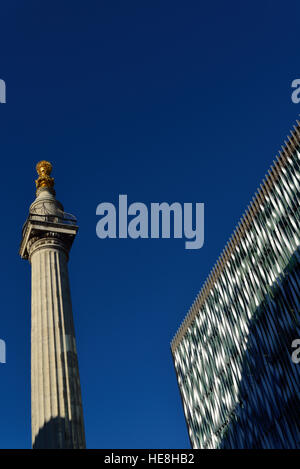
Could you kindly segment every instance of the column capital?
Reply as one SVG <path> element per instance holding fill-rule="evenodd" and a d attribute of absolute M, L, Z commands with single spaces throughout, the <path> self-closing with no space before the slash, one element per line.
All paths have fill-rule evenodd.
<path fill-rule="evenodd" d="M 77 223 L 75 217 L 71 218 L 65 217 L 66 218 L 61 218 L 56 215 L 48 214 L 43 215 L 30 213 L 23 227 L 22 234 L 22 239 L 19 251 L 20 256 L 24 259 L 29 259 L 29 257 L 32 253 L 32 246 L 39 240 L 45 240 L 41 245 L 46 244 L 52 245 L 54 248 L 55 243 L 58 245 L 62 245 L 64 250 L 68 253 L 70 250 L 78 229 Z"/>
<path fill-rule="evenodd" d="M 69 251 L 70 247 L 64 238 L 60 233 L 56 233 L 48 232 L 43 237 L 35 236 L 31 237 L 27 244 L 28 260 L 30 261 L 33 254 L 38 251 L 44 249 L 59 250 L 64 252 L 68 261 L 69 257 Z"/>

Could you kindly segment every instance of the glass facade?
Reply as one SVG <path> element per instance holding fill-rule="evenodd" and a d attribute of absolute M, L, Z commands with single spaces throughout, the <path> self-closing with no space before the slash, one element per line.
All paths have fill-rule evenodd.
<path fill-rule="evenodd" d="M 173 340 L 171 348 L 192 448 L 300 448 L 300 365 L 292 361 L 292 342 L 300 337 L 300 245 L 299 241 L 300 201 L 300 122 L 297 125 L 271 168 L 212 271 Z"/>

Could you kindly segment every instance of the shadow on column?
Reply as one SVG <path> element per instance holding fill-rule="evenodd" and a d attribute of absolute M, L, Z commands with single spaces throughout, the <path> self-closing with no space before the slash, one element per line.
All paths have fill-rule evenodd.
<path fill-rule="evenodd" d="M 50 420 L 40 429 L 34 441 L 33 445 L 33 449 L 84 449 L 85 445 L 81 438 L 79 434 L 74 434 L 74 425 L 71 425 L 71 421 L 58 417 Z"/>

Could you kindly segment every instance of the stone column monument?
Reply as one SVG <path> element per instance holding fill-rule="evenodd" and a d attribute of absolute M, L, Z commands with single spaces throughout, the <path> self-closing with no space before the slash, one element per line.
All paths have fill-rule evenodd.
<path fill-rule="evenodd" d="M 79 374 L 68 273 L 68 258 L 70 249 L 78 229 L 76 218 L 64 212 L 62 204 L 55 199 L 54 180 L 51 176 L 52 165 L 46 161 L 40 161 L 36 167 L 39 176 L 36 182 L 36 200 L 30 205 L 29 215 L 23 227 L 20 254 L 23 259 L 28 259 L 31 264 L 31 398 L 32 442 L 33 448 L 85 448 L 85 438 Z"/>

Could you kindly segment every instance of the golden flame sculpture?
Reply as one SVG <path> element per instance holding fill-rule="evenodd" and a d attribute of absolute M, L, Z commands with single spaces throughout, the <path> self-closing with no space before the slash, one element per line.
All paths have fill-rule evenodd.
<path fill-rule="evenodd" d="M 38 189 L 43 188 L 53 188 L 54 186 L 54 178 L 50 177 L 50 175 L 52 170 L 52 166 L 50 162 L 43 160 L 39 162 L 38 162 L 36 166 L 36 169 L 39 176 L 39 178 L 35 181 L 37 190 Z"/>

